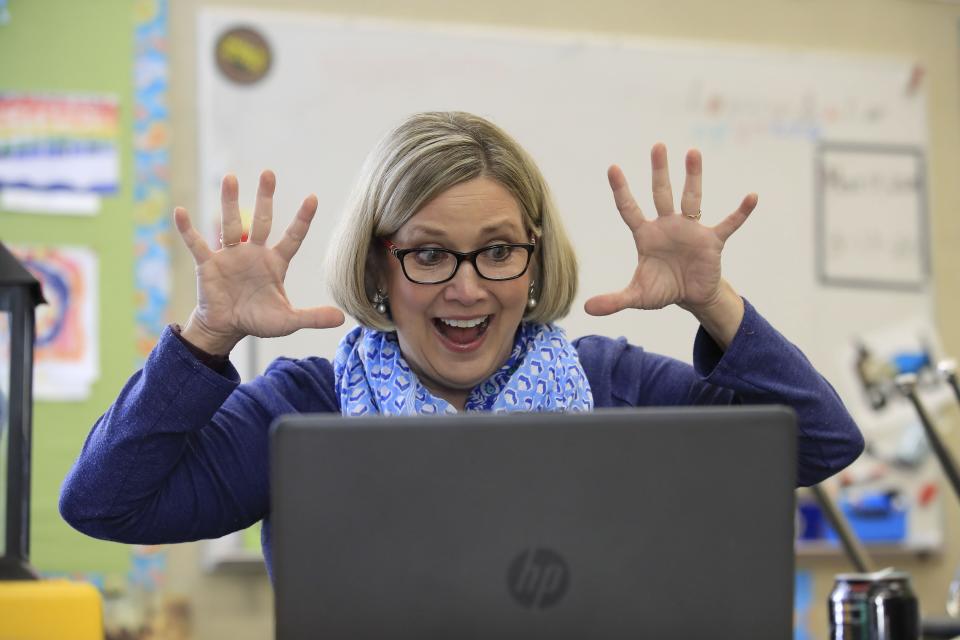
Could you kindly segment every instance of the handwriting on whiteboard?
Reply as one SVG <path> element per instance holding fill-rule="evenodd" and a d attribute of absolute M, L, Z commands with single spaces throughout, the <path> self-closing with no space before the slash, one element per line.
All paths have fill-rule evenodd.
<path fill-rule="evenodd" d="M 922 153 L 918 148 L 859 144 L 821 143 L 816 152 L 818 263 L 821 280 L 827 285 L 903 289 L 916 289 L 925 286 L 928 274 L 928 241 L 926 211 L 926 180 Z"/>

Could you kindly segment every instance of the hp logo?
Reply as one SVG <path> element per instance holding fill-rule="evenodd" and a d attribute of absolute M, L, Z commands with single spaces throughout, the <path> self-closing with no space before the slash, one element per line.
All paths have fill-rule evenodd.
<path fill-rule="evenodd" d="M 548 608 L 560 601 L 567 592 L 570 580 L 570 573 L 566 562 L 560 554 L 548 548 L 536 548 L 523 551 L 510 564 L 507 578 L 509 590 L 517 602 L 525 608 Z"/>

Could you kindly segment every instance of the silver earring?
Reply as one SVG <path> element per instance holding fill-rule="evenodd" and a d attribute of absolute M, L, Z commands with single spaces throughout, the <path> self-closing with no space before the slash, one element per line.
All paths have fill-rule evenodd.
<path fill-rule="evenodd" d="M 380 315 L 386 315 L 388 310 L 387 306 L 388 298 L 384 292 L 378 288 L 375 294 L 372 302 L 375 309 Z"/>
<path fill-rule="evenodd" d="M 535 282 L 531 281 L 528 294 L 528 299 L 526 305 L 528 311 L 532 311 L 536 307 L 538 302 L 535 296 Z"/>

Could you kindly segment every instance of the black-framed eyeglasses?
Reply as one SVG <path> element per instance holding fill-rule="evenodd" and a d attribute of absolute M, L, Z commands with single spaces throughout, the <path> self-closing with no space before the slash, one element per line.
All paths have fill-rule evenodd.
<path fill-rule="evenodd" d="M 425 247 L 401 249 L 388 239 L 383 239 L 383 244 L 400 262 L 405 277 L 410 281 L 417 284 L 439 284 L 452 280 L 463 261 L 469 261 L 481 278 L 494 281 L 501 281 L 519 278 L 526 272 L 536 243 L 502 243 L 486 246 L 474 251 L 464 253 L 437 247 Z"/>

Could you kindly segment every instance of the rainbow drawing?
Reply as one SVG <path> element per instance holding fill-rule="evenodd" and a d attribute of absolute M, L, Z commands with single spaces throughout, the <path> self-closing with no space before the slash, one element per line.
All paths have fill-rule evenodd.
<path fill-rule="evenodd" d="M 119 155 L 118 151 L 119 107 L 116 99 L 108 96 L 75 94 L 0 92 L 0 189 L 19 189 L 49 192 L 70 191 L 102 195 L 115 194 L 119 188 Z"/>

